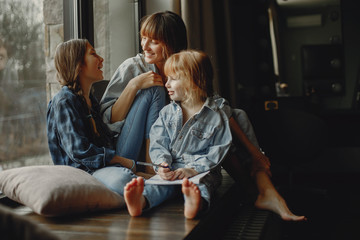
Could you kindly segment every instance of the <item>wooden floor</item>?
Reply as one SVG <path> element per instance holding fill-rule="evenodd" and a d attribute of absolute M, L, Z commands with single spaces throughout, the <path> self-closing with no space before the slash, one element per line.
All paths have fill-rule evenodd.
<path fill-rule="evenodd" d="M 13 211 L 17 214 L 21 215 L 34 222 L 43 226 L 62 239 L 74 239 L 79 240 L 83 239 L 90 240 L 94 239 L 98 240 L 105 239 L 125 239 L 129 240 L 142 239 L 154 239 L 158 240 L 165 239 L 169 239 L 173 240 L 180 239 L 197 239 L 197 236 L 201 235 L 201 226 L 212 226 L 208 222 L 210 218 L 214 218 L 214 214 L 218 216 L 223 212 L 218 206 L 227 205 L 224 201 L 225 197 L 233 186 L 234 182 L 228 174 L 223 170 L 224 179 L 223 183 L 216 195 L 214 207 L 209 213 L 201 217 L 200 219 L 190 220 L 185 219 L 183 215 L 183 200 L 182 196 L 177 199 L 166 202 L 160 206 L 144 213 L 139 217 L 130 217 L 126 209 L 115 210 L 103 212 L 56 218 L 43 217 L 34 213 L 28 208 L 24 206 L 19 206 L 13 207 Z M 211 211 L 218 211 L 218 213 L 212 213 Z M 223 218 L 221 221 L 225 222 Z"/>

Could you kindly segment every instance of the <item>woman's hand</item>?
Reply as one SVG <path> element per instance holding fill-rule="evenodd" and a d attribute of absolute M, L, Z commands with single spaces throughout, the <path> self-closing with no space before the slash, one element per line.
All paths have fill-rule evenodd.
<path fill-rule="evenodd" d="M 152 71 L 147 71 L 149 72 L 143 73 L 141 74 L 131 80 L 132 84 L 134 84 L 138 90 L 143 89 L 144 89 L 155 86 L 164 86 L 161 75 L 158 74 Z"/>

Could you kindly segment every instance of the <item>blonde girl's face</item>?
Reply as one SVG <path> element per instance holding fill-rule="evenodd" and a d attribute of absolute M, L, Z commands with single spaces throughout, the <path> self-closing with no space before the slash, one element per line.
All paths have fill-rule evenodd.
<path fill-rule="evenodd" d="M 166 60 L 164 57 L 163 51 L 166 47 L 164 43 L 160 41 L 144 36 L 142 36 L 141 41 L 141 45 L 144 52 L 145 60 L 148 63 L 153 64 L 157 64 L 162 63 Z"/>
<path fill-rule="evenodd" d="M 92 82 L 103 80 L 104 76 L 103 75 L 103 71 L 101 70 L 103 66 L 103 63 L 104 59 L 98 55 L 93 47 L 88 43 L 84 59 L 84 63 L 81 68 L 80 77 L 81 78 L 86 78 L 88 79 Z"/>
<path fill-rule="evenodd" d="M 176 101 L 182 102 L 186 100 L 186 96 L 187 90 L 188 92 L 187 85 L 188 85 L 186 81 L 178 78 L 174 76 L 168 76 L 165 86 L 167 89 L 169 96 L 171 100 Z"/>

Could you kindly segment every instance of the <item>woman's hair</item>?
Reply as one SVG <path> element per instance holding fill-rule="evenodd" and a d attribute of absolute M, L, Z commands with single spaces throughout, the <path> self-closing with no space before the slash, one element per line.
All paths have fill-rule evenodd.
<path fill-rule="evenodd" d="M 78 95 L 82 95 L 82 90 L 79 81 L 79 75 L 81 70 L 81 66 L 84 62 L 84 59 L 86 52 L 88 40 L 84 39 L 74 39 L 61 43 L 57 46 L 55 54 L 55 65 L 57 72 L 57 78 L 61 85 L 69 87 L 74 93 Z"/>
<path fill-rule="evenodd" d="M 144 36 L 163 42 L 167 48 L 163 50 L 164 58 L 166 59 L 173 54 L 181 51 L 187 49 L 187 35 L 185 23 L 183 21 L 180 16 L 170 11 L 166 11 L 164 12 L 158 12 L 151 15 L 145 16 L 141 21 L 141 25 L 140 34 L 142 38 Z"/>
<path fill-rule="evenodd" d="M 205 102 L 206 98 L 213 95 L 213 70 L 212 65 L 210 59 L 207 54 L 201 51 L 193 50 L 184 50 L 169 57 L 166 62 L 164 67 L 164 71 L 166 76 L 171 76 L 177 79 L 185 80 L 187 90 L 185 94 L 188 101 L 191 101 L 198 98 Z"/>

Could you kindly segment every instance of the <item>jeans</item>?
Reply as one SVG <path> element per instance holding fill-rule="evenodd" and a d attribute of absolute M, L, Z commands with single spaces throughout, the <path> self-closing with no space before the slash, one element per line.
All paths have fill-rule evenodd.
<path fill-rule="evenodd" d="M 124 196 L 124 188 L 126 184 L 132 180 L 132 179 L 138 177 L 129 169 L 124 167 L 118 166 L 109 166 L 97 170 L 92 174 L 95 178 L 105 185 L 106 187 L 122 196 Z"/>
<path fill-rule="evenodd" d="M 96 179 L 103 183 L 106 187 L 124 197 L 124 189 L 125 185 L 133 179 L 138 177 L 129 169 L 124 167 L 118 166 L 109 166 L 95 171 L 93 175 Z M 159 205 L 163 202 L 167 200 L 176 196 L 181 193 L 181 185 L 159 185 L 145 184 L 144 189 L 143 195 L 147 200 L 149 204 L 147 209 L 150 209 Z M 212 198 L 216 188 L 221 184 L 222 176 L 217 173 L 210 173 L 203 178 L 198 186 L 201 193 L 201 197 L 210 205 Z"/>
<path fill-rule="evenodd" d="M 149 132 L 152 125 L 158 117 L 160 111 L 166 103 L 165 87 L 152 87 L 150 88 L 144 89 L 138 92 L 128 113 L 123 127 L 116 144 L 116 154 L 123 157 L 135 160 L 138 158 L 144 138 L 149 138 Z M 124 194 L 124 186 L 133 179 L 137 177 L 130 169 L 119 166 L 110 166 L 99 169 L 92 174 L 96 178 L 111 190 L 123 196 Z"/>
<path fill-rule="evenodd" d="M 135 160 L 135 162 L 138 158 L 144 139 L 149 139 L 149 132 L 151 127 L 158 117 L 161 109 L 165 106 L 166 102 L 165 87 L 151 87 L 140 91 L 135 98 L 131 108 L 128 113 L 123 127 L 117 139 L 116 146 L 116 154 L 123 157 Z"/>

